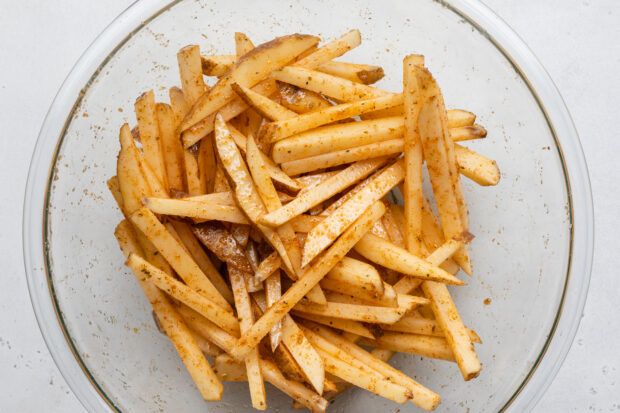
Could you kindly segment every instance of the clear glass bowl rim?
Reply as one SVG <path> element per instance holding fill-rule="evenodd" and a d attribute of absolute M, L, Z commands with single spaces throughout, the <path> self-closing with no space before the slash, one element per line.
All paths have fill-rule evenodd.
<path fill-rule="evenodd" d="M 570 348 L 578 328 L 585 303 L 590 279 L 594 246 L 594 220 L 591 190 L 587 167 L 577 132 L 562 98 L 550 77 L 529 48 L 507 24 L 478 0 L 435 0 L 467 21 L 491 42 L 511 63 L 527 84 L 548 120 L 563 159 L 572 214 L 572 241 L 569 267 L 563 298 L 547 342 L 533 367 L 522 383 L 501 410 L 529 411 L 543 395 L 557 373 Z M 97 76 L 98 72 L 131 35 L 147 24 L 150 20 L 180 1 L 155 0 L 151 1 L 136 1 L 122 13 L 100 34 L 79 59 L 63 83 L 50 108 L 42 126 L 31 161 L 25 195 L 23 215 L 23 246 L 25 270 L 33 308 L 45 342 L 55 362 L 69 386 L 87 411 L 100 412 L 119 410 L 106 396 L 81 362 L 65 329 L 52 298 L 53 284 L 49 282 L 44 242 L 47 223 L 46 209 L 49 181 L 52 174 L 52 162 L 61 143 L 63 133 L 72 116 L 73 110 L 80 101 L 81 91 L 87 89 L 91 80 Z"/>

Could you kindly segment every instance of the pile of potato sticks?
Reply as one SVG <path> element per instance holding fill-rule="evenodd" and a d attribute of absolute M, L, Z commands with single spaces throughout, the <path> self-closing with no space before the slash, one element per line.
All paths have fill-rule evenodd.
<path fill-rule="evenodd" d="M 121 127 L 117 174 L 107 182 L 125 218 L 115 230 L 117 241 L 154 311 L 158 324 L 171 340 L 205 401 L 220 400 L 224 381 L 248 381 L 253 407 L 266 409 L 265 380 L 293 398 L 295 406 L 324 413 L 329 401 L 353 384 L 400 404 L 409 401 L 428 411 L 439 405 L 440 396 L 386 363 L 396 351 L 456 362 L 465 381 L 476 377 L 482 368 L 472 343 L 480 341 L 476 333 L 464 325 L 445 285 L 465 285 L 455 274 L 461 269 L 470 274 L 468 215 L 460 180 L 460 173 L 481 185 L 496 185 L 500 174 L 495 162 L 455 142 L 486 137 L 486 129 L 476 124 L 474 114 L 461 110 L 446 110 L 441 91 L 419 55 L 408 55 L 403 60 L 403 93 L 391 93 L 369 85 L 384 77 L 381 67 L 332 60 L 361 44 L 360 32 L 355 29 L 320 47 L 316 36 L 294 34 L 280 37 L 257 47 L 242 33 L 235 33 L 236 55 L 201 56 L 199 46 L 187 46 L 177 53 L 182 88 L 169 89 L 170 103 L 155 103 L 153 90 L 144 94 L 134 103 L 138 126 L 132 130 L 126 123 Z M 421 188 L 424 163 L 430 176 L 438 218 Z M 404 194 L 404 207 L 388 201 L 387 194 L 397 188 Z M 212 88 L 205 83 L 205 76 L 217 77 Z"/>

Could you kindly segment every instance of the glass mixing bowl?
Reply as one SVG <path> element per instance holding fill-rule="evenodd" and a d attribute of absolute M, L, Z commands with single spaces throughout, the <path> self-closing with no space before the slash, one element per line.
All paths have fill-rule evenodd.
<path fill-rule="evenodd" d="M 245 31 L 257 44 L 279 35 L 296 32 L 312 33 L 328 40 L 350 29 L 360 28 L 364 43 L 345 57 L 349 61 L 379 64 L 387 71 L 379 86 L 394 91 L 401 89 L 402 56 L 421 52 L 443 90 L 448 107 L 472 110 L 489 132 L 487 138 L 467 145 L 497 161 L 503 173 L 499 186 L 482 188 L 464 178 L 464 188 L 470 207 L 472 230 L 476 237 L 471 246 L 475 274 L 467 287 L 452 289 L 464 321 L 478 332 L 485 343 L 477 347 L 484 369 L 478 379 L 464 383 L 455 364 L 407 355 L 396 356 L 394 364 L 443 396 L 439 411 L 526 411 L 532 407 L 552 380 L 569 348 L 577 328 L 587 292 L 593 247 L 593 214 L 586 166 L 572 120 L 551 80 L 526 46 L 498 17 L 476 1 L 343 0 L 297 1 L 262 0 L 261 4 L 239 0 L 173 1 L 156 0 L 135 3 L 113 22 L 86 51 L 64 83 L 45 120 L 32 158 L 24 209 L 24 257 L 31 297 L 42 333 L 57 364 L 72 389 L 88 411 L 250 411 L 249 397 L 245 383 L 227 383 L 222 402 L 204 404 L 167 338 L 156 331 L 147 300 L 125 266 L 112 232 L 121 217 L 104 181 L 115 174 L 118 129 L 123 122 L 134 124 L 133 101 L 140 93 L 153 87 L 159 99 L 167 100 L 165 88 L 179 84 L 175 52 L 185 44 L 198 43 L 204 53 L 229 53 L 234 50 L 233 31 Z M 361 390 L 352 390 L 332 404 L 330 411 L 415 411 L 413 404 L 399 406 Z M 289 412 L 291 401 L 273 389 L 268 393 L 270 407 Z"/>

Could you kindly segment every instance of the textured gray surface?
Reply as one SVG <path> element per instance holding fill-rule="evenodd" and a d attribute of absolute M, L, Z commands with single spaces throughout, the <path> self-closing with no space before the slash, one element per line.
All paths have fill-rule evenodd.
<path fill-rule="evenodd" d="M 614 271 L 620 263 L 615 248 L 615 232 L 619 225 L 620 190 L 614 181 L 620 170 L 614 156 L 620 149 L 612 122 L 620 105 L 620 86 L 615 78 L 620 62 L 620 24 L 620 3 L 612 0 L 584 1 L 486 0 L 487 4 L 514 28 L 539 58 L 556 83 L 568 106 L 580 135 L 590 170 L 594 195 L 596 222 L 596 251 L 590 293 L 578 335 L 565 363 L 550 388 L 537 407 L 538 412 L 620 411 L 616 382 L 620 380 L 620 355 L 615 344 L 620 337 L 620 320 L 615 315 L 616 296 L 620 286 Z M 62 81 L 82 52 L 101 30 L 131 2 L 124 0 L 93 1 L 59 0 L 44 2 L 31 0 L 20 2 L 6 2 L 0 15 L 2 63 L 0 67 L 0 123 L 5 128 L 0 147 L 2 193 L 0 197 L 0 240 L 4 261 L 3 287 L 0 291 L 0 380 L 3 384 L 0 400 L 0 411 L 50 411 L 79 412 L 83 410 L 64 382 L 47 351 L 37 327 L 27 292 L 21 254 L 21 206 L 29 160 L 43 117 Z"/>

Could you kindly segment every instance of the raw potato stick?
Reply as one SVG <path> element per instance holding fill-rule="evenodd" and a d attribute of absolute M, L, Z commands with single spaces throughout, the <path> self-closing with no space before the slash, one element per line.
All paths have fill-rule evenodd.
<path fill-rule="evenodd" d="M 299 194 L 295 199 L 284 206 L 263 216 L 260 221 L 267 225 L 276 227 L 303 213 L 364 178 L 382 166 L 387 162 L 387 158 L 375 158 L 370 160 L 360 161 L 352 165 L 330 177 L 326 180 Z"/>
<path fill-rule="evenodd" d="M 436 320 L 425 318 L 414 314 L 410 314 L 403 317 L 395 323 L 390 325 L 387 324 L 379 326 L 384 330 L 432 336 L 445 337 L 444 333 Z M 480 337 L 472 330 L 467 328 L 466 330 L 469 337 L 473 342 L 481 343 Z"/>
<path fill-rule="evenodd" d="M 365 337 L 374 340 L 375 336 L 369 327 L 360 322 L 351 320 L 317 315 L 308 313 L 298 312 L 293 309 L 292 314 L 298 319 L 310 320 L 317 323 L 332 327 L 361 337 Z"/>
<path fill-rule="evenodd" d="M 182 245 L 178 243 L 165 227 L 149 209 L 141 208 L 130 216 L 132 222 L 158 250 L 187 284 L 191 288 L 201 295 L 209 299 L 224 311 L 233 311 L 230 306 L 201 270 Z"/>
<path fill-rule="evenodd" d="M 453 142 L 457 142 L 464 141 L 468 140 L 481 139 L 486 137 L 487 133 L 486 129 L 480 125 L 476 124 L 472 125 L 464 126 L 450 129 L 450 137 Z"/>
<path fill-rule="evenodd" d="M 404 123 L 402 117 L 390 117 L 357 122 L 350 122 L 324 126 L 289 137 L 275 143 L 272 149 L 272 156 L 275 162 L 281 163 L 356 147 L 390 140 L 403 138 L 404 132 Z"/>
<path fill-rule="evenodd" d="M 302 67 L 292 66 L 286 66 L 281 69 L 272 73 L 271 77 L 279 81 L 288 83 L 298 87 L 308 89 L 339 101 L 350 102 L 367 99 L 376 98 L 394 94 L 373 87 L 353 82 L 349 80 L 345 79 Z"/>
<path fill-rule="evenodd" d="M 372 157 L 379 157 L 396 154 L 402 152 L 405 142 L 401 139 L 394 139 L 370 144 L 314 156 L 310 157 L 282 163 L 281 167 L 284 172 L 292 176 L 317 170 L 355 162 L 368 159 Z"/>
<path fill-rule="evenodd" d="M 360 344 L 378 348 L 412 354 L 416 354 L 421 356 L 455 362 L 454 357 L 447 342 L 444 338 L 420 335 L 392 332 L 386 332 L 379 338 L 372 340 L 361 338 Z"/>
<path fill-rule="evenodd" d="M 273 121 L 278 121 L 295 117 L 297 116 L 297 114 L 265 96 L 253 91 L 252 89 L 244 87 L 235 82 L 232 86 L 233 89 L 241 99 L 249 105 L 262 116 Z"/>
<path fill-rule="evenodd" d="M 229 266 L 228 270 L 238 316 L 241 333 L 244 334 L 250 329 L 254 321 L 250 300 L 246 285 L 246 274 L 233 267 Z M 258 349 L 254 347 L 245 358 L 245 363 L 252 402 L 252 406 L 256 409 L 262 410 L 266 410 L 266 399 L 263 379 L 261 372 Z"/>
<path fill-rule="evenodd" d="M 261 133 L 264 138 L 274 142 L 284 139 L 296 134 L 327 124 L 357 116 L 361 114 L 392 107 L 403 104 L 403 95 L 388 95 L 376 98 L 338 105 L 286 119 L 267 124 L 261 129 Z"/>
<path fill-rule="evenodd" d="M 185 148 L 189 148 L 213 131 L 215 113 L 212 113 L 193 126 L 185 130 L 181 134 L 181 139 Z M 218 111 L 227 122 L 245 111 L 250 107 L 241 99 L 235 96 L 230 102 L 220 108 Z M 250 89 L 256 92 L 268 96 L 273 94 L 277 91 L 275 82 L 271 79 L 265 79 Z"/>
<path fill-rule="evenodd" d="M 142 144 L 145 158 L 159 180 L 167 187 L 167 179 L 159 132 L 159 127 L 157 117 L 156 107 L 154 99 L 154 92 L 150 90 L 139 97 L 136 101 L 134 106 L 140 134 L 140 140 Z"/>
<path fill-rule="evenodd" d="M 218 156 L 223 165 L 226 172 L 230 179 L 230 183 L 234 186 L 235 197 L 238 204 L 244 211 L 248 217 L 258 228 L 269 242 L 280 255 L 286 268 L 290 272 L 295 273 L 292 267 L 290 260 L 279 236 L 270 228 L 258 223 L 261 216 L 267 212 L 248 171 L 247 167 L 222 117 L 218 113 L 215 123 L 215 137 Z"/>
<path fill-rule="evenodd" d="M 192 232 L 191 228 L 187 223 L 179 221 L 171 220 L 171 223 L 175 229 L 185 247 L 187 248 L 192 257 L 203 272 L 215 287 L 229 303 L 233 303 L 233 298 L 232 293 L 221 274 L 220 274 L 211 261 Z"/>
<path fill-rule="evenodd" d="M 456 144 L 454 148 L 459 170 L 459 172 L 480 185 L 487 186 L 498 185 L 500 178 L 500 172 L 495 161 L 460 145 Z"/>
<path fill-rule="evenodd" d="M 249 87 L 253 86 L 267 75 L 290 61 L 296 56 L 317 43 L 319 39 L 313 36 L 293 35 L 280 37 L 261 45 L 237 61 L 228 74 L 218 81 L 209 92 L 201 97 L 192 108 L 180 125 L 181 130 L 187 129 L 219 109 L 234 98 L 235 94 L 231 87 L 234 82 Z"/>
<path fill-rule="evenodd" d="M 210 55 L 208 56 L 201 56 L 201 65 L 203 74 L 207 76 L 215 76 L 219 77 L 223 75 L 230 70 L 230 69 L 234 64 L 236 60 L 236 55 Z"/>
<path fill-rule="evenodd" d="M 388 268 L 413 277 L 417 277 L 426 280 L 438 281 L 450 284 L 459 285 L 465 285 L 462 281 L 437 266 L 431 264 L 427 261 L 414 255 L 403 249 L 398 247 L 390 242 L 369 233 L 364 236 L 354 247 L 355 251 L 371 261 Z"/>
<path fill-rule="evenodd" d="M 426 410 L 432 410 L 436 408 L 440 401 L 440 397 L 436 394 L 404 374 L 360 347 L 349 341 L 327 328 L 314 324 L 305 324 L 305 326 L 324 338 L 339 348 L 367 365 L 371 368 L 410 390 L 413 394 L 412 402 Z"/>
<path fill-rule="evenodd" d="M 170 339 L 204 399 L 208 401 L 213 400 L 220 400 L 224 388 L 202 353 L 191 333 L 164 293 L 151 283 L 143 280 L 142 274 L 133 272 L 151 305 L 162 327 Z M 114 233 L 126 257 L 142 252 L 129 221 L 123 220 Z"/>
<path fill-rule="evenodd" d="M 313 69 L 340 56 L 361 44 L 361 35 L 359 30 L 355 29 L 346 33 L 340 37 L 331 41 L 295 63 L 292 65 Z"/>
<path fill-rule="evenodd" d="M 223 204 L 216 199 L 214 203 L 210 200 L 171 199 L 165 198 L 156 198 L 150 197 L 143 199 L 144 205 L 153 212 L 159 214 L 178 216 L 191 218 L 199 222 L 214 220 L 222 221 L 240 224 L 249 224 L 248 220 L 241 210 L 235 205 Z"/>
<path fill-rule="evenodd" d="M 230 354 L 237 359 L 242 360 L 259 342 L 279 320 L 299 302 L 346 254 L 353 246 L 370 228 L 374 222 L 384 214 L 385 208 L 382 203 L 375 203 L 359 218 L 305 274 L 303 278 L 294 283 L 282 296 L 280 300 L 270 307 L 267 311 L 238 342 Z"/>
<path fill-rule="evenodd" d="M 423 103 L 423 97 L 416 73 L 420 56 L 412 55 L 406 57 L 403 61 L 403 79 L 405 142 L 404 154 L 405 164 L 404 194 L 405 200 L 405 238 L 408 251 L 415 255 L 420 256 L 422 247 L 422 221 L 421 212 L 423 195 L 422 190 L 422 178 L 423 152 L 418 129 L 418 116 Z"/>
<path fill-rule="evenodd" d="M 127 260 L 127 264 L 134 272 L 141 273 L 142 280 L 149 280 L 163 291 L 197 311 L 206 318 L 233 335 L 239 335 L 239 323 L 232 313 L 222 310 L 219 306 L 159 269 L 152 265 L 136 254 L 131 254 Z"/>
<path fill-rule="evenodd" d="M 419 122 L 420 134 L 424 149 L 424 155 L 438 208 L 439 214 L 445 237 L 449 239 L 462 233 L 464 229 L 449 167 L 449 162 L 443 142 L 443 131 L 440 112 L 440 100 L 436 97 L 431 97 L 424 105 L 419 116 Z M 455 259 L 466 272 L 471 269 L 467 252 L 464 247 L 459 253 L 455 254 Z"/>
<path fill-rule="evenodd" d="M 399 161 L 384 169 L 369 185 L 364 188 L 351 199 L 346 202 L 324 220 L 315 227 L 308 234 L 303 250 L 302 266 L 305 266 L 328 246 L 358 217 L 371 205 L 375 202 L 379 200 L 385 195 L 403 179 L 404 173 L 402 162 Z"/>
<path fill-rule="evenodd" d="M 181 49 L 177 54 L 177 59 L 180 75 L 183 93 L 184 97 L 190 107 L 197 101 L 200 96 L 204 94 L 206 90 L 206 86 L 204 82 L 202 71 L 202 66 L 199 47 L 195 45 L 190 45 Z"/>
<path fill-rule="evenodd" d="M 157 102 L 156 107 L 159 130 L 159 135 L 161 139 L 161 144 L 168 183 L 168 190 L 184 190 L 185 186 L 184 179 L 185 177 L 183 148 L 180 142 L 179 136 L 176 132 L 174 113 L 172 109 L 169 105 Z"/>
<path fill-rule="evenodd" d="M 336 61 L 330 61 L 319 66 L 318 66 L 317 70 L 332 75 L 350 80 L 354 82 L 369 85 L 375 83 L 384 77 L 384 71 L 382 67 L 363 64 L 359 64 Z"/>

